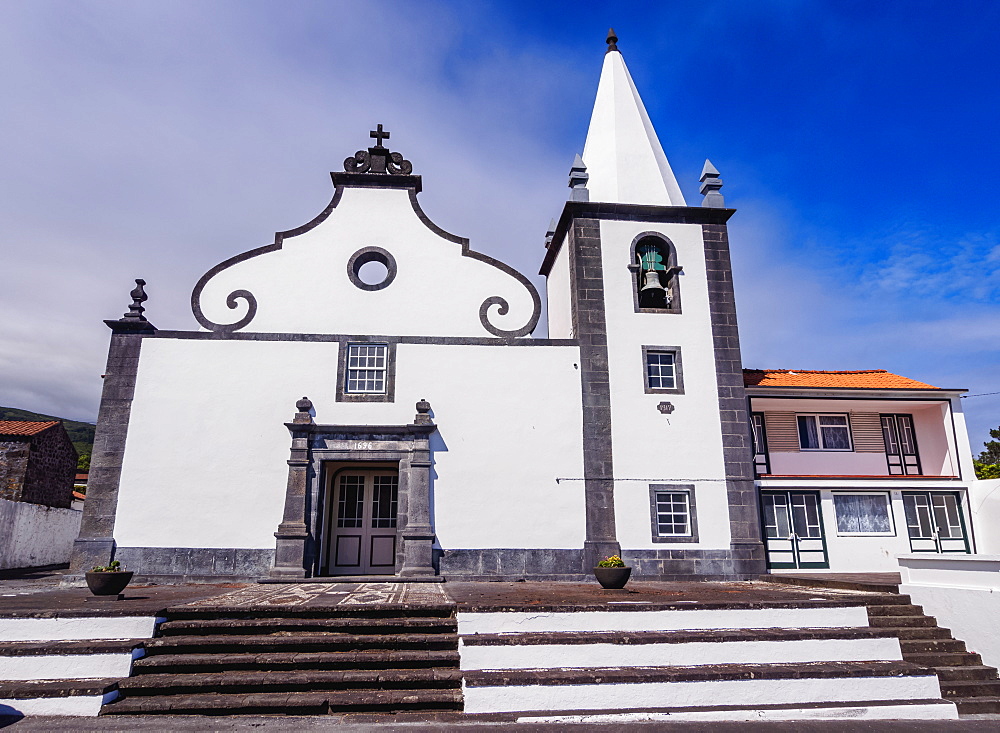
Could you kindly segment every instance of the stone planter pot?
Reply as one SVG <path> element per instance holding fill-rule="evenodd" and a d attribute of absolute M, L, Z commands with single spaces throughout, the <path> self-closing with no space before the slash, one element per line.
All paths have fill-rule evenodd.
<path fill-rule="evenodd" d="M 107 572 L 96 572 L 90 571 L 85 573 L 86 582 L 92 594 L 96 596 L 112 596 L 120 594 L 130 582 L 133 576 L 133 571 Z"/>
<path fill-rule="evenodd" d="M 594 567 L 594 573 L 601 586 L 606 589 L 620 589 L 624 587 L 629 580 L 632 568 L 630 567 Z"/>

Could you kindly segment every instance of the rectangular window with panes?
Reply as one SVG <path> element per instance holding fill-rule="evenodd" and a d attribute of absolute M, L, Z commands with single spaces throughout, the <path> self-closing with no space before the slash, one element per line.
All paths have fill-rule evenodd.
<path fill-rule="evenodd" d="M 678 394 L 683 393 L 683 386 L 680 353 L 679 347 L 642 346 L 645 393 L 657 393 Z"/>
<path fill-rule="evenodd" d="M 847 414 L 798 414 L 797 419 L 800 450 L 850 451 L 853 449 L 848 418 Z"/>
<path fill-rule="evenodd" d="M 348 344 L 348 350 L 344 392 L 350 394 L 386 394 L 388 359 L 388 344 Z"/>
<path fill-rule="evenodd" d="M 693 485 L 668 485 L 650 485 L 650 498 L 652 537 L 654 542 L 692 542 L 697 540 L 696 516 Z"/>

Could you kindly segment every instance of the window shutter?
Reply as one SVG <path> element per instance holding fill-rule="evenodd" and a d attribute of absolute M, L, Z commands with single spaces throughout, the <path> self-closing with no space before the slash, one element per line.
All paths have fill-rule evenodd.
<path fill-rule="evenodd" d="M 764 415 L 768 447 L 770 451 L 799 451 L 799 445 L 795 413 L 788 411 L 765 411 Z"/>
<path fill-rule="evenodd" d="M 850 413 L 850 420 L 855 452 L 878 453 L 884 453 L 885 449 L 881 426 L 880 415 L 876 413 Z"/>

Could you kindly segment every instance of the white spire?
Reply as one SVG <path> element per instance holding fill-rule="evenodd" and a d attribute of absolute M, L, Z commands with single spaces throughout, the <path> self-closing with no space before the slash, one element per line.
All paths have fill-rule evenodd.
<path fill-rule="evenodd" d="M 621 54 L 617 49 L 614 31 L 609 31 L 609 48 L 605 56 L 596 99 L 583 154 L 589 176 L 588 186 L 591 201 L 599 202 L 686 206 L 685 201 Z"/>

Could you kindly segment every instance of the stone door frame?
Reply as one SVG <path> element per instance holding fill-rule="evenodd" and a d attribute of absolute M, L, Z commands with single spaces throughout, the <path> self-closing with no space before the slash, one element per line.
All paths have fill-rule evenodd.
<path fill-rule="evenodd" d="M 401 425 L 318 425 L 311 420 L 312 403 L 304 398 L 296 404 L 299 410 L 293 422 L 285 424 L 292 436 L 284 517 L 276 533 L 276 556 L 269 578 L 291 580 L 313 577 L 319 571 L 321 546 L 319 535 L 325 485 L 324 462 L 389 462 L 398 464 L 399 486 L 397 526 L 396 576 L 372 575 L 373 579 L 435 575 L 432 550 L 434 535 L 430 517 L 430 474 L 431 470 L 430 437 L 437 429 L 428 416 L 430 405 L 421 401 L 414 423 Z"/>

